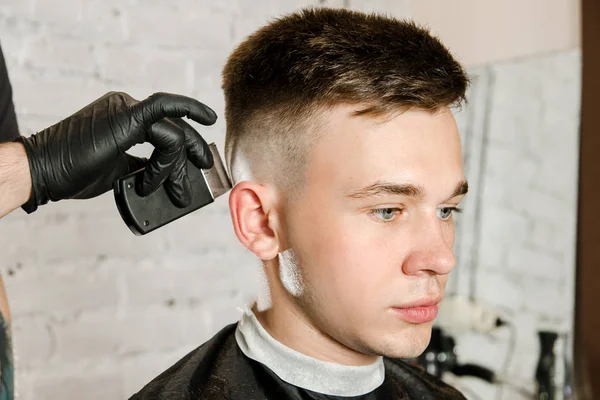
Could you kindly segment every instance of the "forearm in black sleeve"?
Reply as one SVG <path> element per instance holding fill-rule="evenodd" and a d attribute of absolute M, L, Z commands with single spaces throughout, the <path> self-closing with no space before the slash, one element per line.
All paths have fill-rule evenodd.
<path fill-rule="evenodd" d="M 15 112 L 12 94 L 12 87 L 9 78 L 6 64 L 1 47 L 0 48 L 0 143 L 11 141 L 20 136 L 17 120 Z"/>

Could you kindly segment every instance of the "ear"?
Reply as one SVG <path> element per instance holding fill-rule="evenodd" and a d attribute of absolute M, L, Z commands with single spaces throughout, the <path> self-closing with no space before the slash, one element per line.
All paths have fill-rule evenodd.
<path fill-rule="evenodd" d="M 240 242 L 260 259 L 266 261 L 277 257 L 280 245 L 277 232 L 276 194 L 274 189 L 249 181 L 239 182 L 232 190 L 229 199 L 229 206 L 235 233 Z"/>

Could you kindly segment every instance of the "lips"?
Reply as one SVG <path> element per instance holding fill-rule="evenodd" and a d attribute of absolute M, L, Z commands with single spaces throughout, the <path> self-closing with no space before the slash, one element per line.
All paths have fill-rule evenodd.
<path fill-rule="evenodd" d="M 438 311 L 438 306 L 441 301 L 441 297 L 431 297 L 418 300 L 405 305 L 392 307 L 392 311 L 401 319 L 408 323 L 419 324 L 431 322 L 437 317 Z"/>
<path fill-rule="evenodd" d="M 442 296 L 431 296 L 433 297 L 428 297 L 413 301 L 409 303 L 403 304 L 405 305 L 394 306 L 394 308 L 404 309 L 405 308 L 423 307 L 427 307 L 437 305 L 442 301 Z"/>

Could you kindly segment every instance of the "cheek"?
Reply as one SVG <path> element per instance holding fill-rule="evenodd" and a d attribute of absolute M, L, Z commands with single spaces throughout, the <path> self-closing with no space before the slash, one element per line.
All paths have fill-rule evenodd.
<path fill-rule="evenodd" d="M 369 220 L 367 216 L 363 215 L 344 216 L 331 212 L 316 219 L 320 222 L 314 224 L 311 234 L 306 236 L 306 244 L 303 248 L 303 265 L 306 278 L 311 282 L 311 286 L 320 291 L 328 291 L 335 294 L 340 300 L 345 302 L 373 297 L 368 295 L 372 292 L 384 290 L 385 284 L 389 279 L 394 263 L 389 241 L 376 236 L 372 230 L 382 227 L 373 227 L 374 223 Z M 362 293 L 367 296 L 356 296 L 357 293 Z"/>

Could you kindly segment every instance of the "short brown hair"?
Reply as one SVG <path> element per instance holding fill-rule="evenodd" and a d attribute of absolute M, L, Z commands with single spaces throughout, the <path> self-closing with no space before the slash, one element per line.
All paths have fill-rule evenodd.
<path fill-rule="evenodd" d="M 283 171 L 290 180 L 290 168 L 301 168 L 309 151 L 302 144 L 305 129 L 316 119 L 318 111 L 340 104 L 356 104 L 362 106 L 356 114 L 384 115 L 401 109 L 416 108 L 434 112 L 442 107 L 460 105 L 464 100 L 469 80 L 463 68 L 441 42 L 424 28 L 411 21 L 403 21 L 384 16 L 341 9 L 317 8 L 303 10 L 277 19 L 252 34 L 232 52 L 223 70 L 223 87 L 225 95 L 226 137 L 226 156 L 234 180 L 238 180 L 233 163 L 240 153 L 248 153 L 243 157 L 247 163 L 260 163 L 262 169 Z"/>

